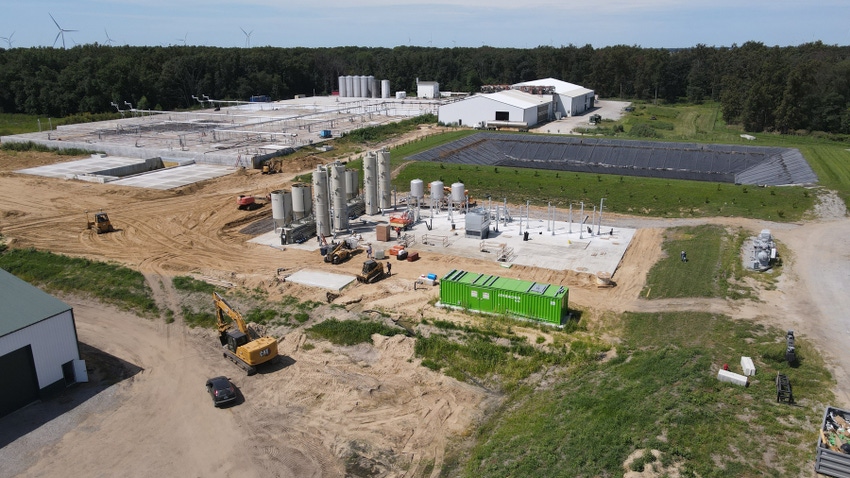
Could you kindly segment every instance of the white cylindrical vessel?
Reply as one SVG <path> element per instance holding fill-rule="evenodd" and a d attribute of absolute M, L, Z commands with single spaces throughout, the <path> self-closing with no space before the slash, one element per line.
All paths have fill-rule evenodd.
<path fill-rule="evenodd" d="M 383 149 L 377 152 L 378 158 L 378 195 L 381 209 L 388 209 L 392 207 L 391 198 L 392 189 L 391 182 L 391 177 L 390 154 L 387 149 Z"/>
<path fill-rule="evenodd" d="M 360 78 L 361 97 L 369 97 L 369 81 L 368 76 L 363 75 Z"/>
<path fill-rule="evenodd" d="M 385 98 L 386 99 L 390 98 L 390 81 L 385 79 L 386 80 L 382 80 L 381 85 L 381 98 Z"/>
<path fill-rule="evenodd" d="M 347 92 L 345 76 L 340 75 L 338 79 L 339 87 L 339 96 L 341 97 L 345 97 L 347 96 L 346 92 Z"/>
<path fill-rule="evenodd" d="M 364 202 L 367 215 L 374 215 L 380 213 L 380 206 L 378 200 L 378 192 L 377 155 L 373 152 L 368 152 L 365 156 L 363 161 L 364 173 Z"/>
<path fill-rule="evenodd" d="M 348 230 L 348 213 L 347 198 L 346 175 L 346 170 L 344 165 L 340 163 L 330 164 L 330 191 L 332 206 L 333 231 L 338 232 Z"/>
<path fill-rule="evenodd" d="M 353 97 L 354 95 L 354 77 L 351 75 L 347 75 L 346 78 L 346 96 L 349 97 Z"/>
<path fill-rule="evenodd" d="M 331 236 L 330 206 L 330 201 L 328 191 L 328 172 L 324 167 L 320 166 L 313 172 L 314 214 L 316 221 L 317 235 L 322 236 Z"/>
<path fill-rule="evenodd" d="M 353 169 L 345 169 L 345 176 L 347 199 L 349 200 L 355 198 L 359 193 L 359 174 L 357 170 Z"/>
<path fill-rule="evenodd" d="M 451 189 L 451 198 L 454 203 L 463 203 L 466 197 L 464 183 L 457 182 L 452 184 Z"/>
<path fill-rule="evenodd" d="M 439 201 L 443 199 L 444 195 L 444 183 L 441 181 L 435 181 L 430 183 L 430 195 L 433 200 Z"/>
<path fill-rule="evenodd" d="M 360 76 L 359 75 L 353 77 L 353 90 L 352 97 L 361 97 L 361 86 L 362 84 L 360 80 Z"/>
<path fill-rule="evenodd" d="M 424 198 L 424 182 L 420 179 L 411 180 L 410 187 L 410 193 L 411 197 L 415 198 L 420 199 Z"/>
<path fill-rule="evenodd" d="M 368 77 L 369 94 L 368 96 L 372 98 L 379 98 L 379 92 L 377 88 L 377 81 L 374 76 L 370 75 Z"/>
<path fill-rule="evenodd" d="M 273 224 L 274 230 L 287 225 L 292 221 L 292 197 L 290 191 L 281 190 L 277 190 L 270 193 L 271 199 Z"/>
<path fill-rule="evenodd" d="M 293 220 L 298 220 L 311 214 L 312 210 L 312 192 L 309 185 L 301 183 L 292 184 L 292 202 Z"/>

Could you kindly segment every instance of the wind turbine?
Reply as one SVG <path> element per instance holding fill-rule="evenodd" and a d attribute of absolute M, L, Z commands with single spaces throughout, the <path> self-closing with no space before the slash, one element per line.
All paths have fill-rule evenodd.
<path fill-rule="evenodd" d="M 250 48 L 250 39 L 253 32 L 253 29 L 251 32 L 247 32 L 242 28 L 240 26 L 240 30 L 245 34 L 246 38 L 245 44 L 246 48 Z"/>
<path fill-rule="evenodd" d="M 8 45 L 8 49 L 12 49 L 12 38 L 15 32 L 11 32 L 13 33 L 7 37 L 0 37 L 0 39 L 4 40 Z"/>
<path fill-rule="evenodd" d="M 186 39 L 188 35 L 188 31 L 184 36 L 183 40 L 178 38 L 176 41 L 181 42 L 185 47 L 186 43 Z"/>
<path fill-rule="evenodd" d="M 107 45 L 111 45 L 111 43 L 114 43 L 114 40 L 110 38 L 109 34 L 108 36 L 108 32 L 105 28 L 104 30 L 107 38 L 106 43 Z"/>
<path fill-rule="evenodd" d="M 49 15 L 57 27 L 59 31 L 56 36 L 54 42 L 53 47 L 55 47 L 56 43 L 61 36 L 63 43 L 63 49 L 66 48 L 64 36 L 64 33 L 69 32 L 76 32 L 79 30 L 71 30 L 63 29 L 56 21 L 49 12 Z"/>

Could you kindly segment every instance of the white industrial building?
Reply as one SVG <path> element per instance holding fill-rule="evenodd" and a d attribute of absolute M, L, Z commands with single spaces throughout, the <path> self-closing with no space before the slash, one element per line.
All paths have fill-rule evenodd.
<path fill-rule="evenodd" d="M 438 120 L 445 124 L 454 124 L 473 127 L 501 127 L 526 128 L 553 118 L 553 104 L 552 97 L 548 95 L 535 95 L 516 90 L 505 90 L 494 93 L 480 94 L 471 96 L 463 100 L 441 106 L 438 113 Z"/>
<path fill-rule="evenodd" d="M 519 83 L 511 86 L 516 87 L 530 87 L 551 86 L 555 88 L 555 93 L 554 97 L 556 104 L 555 110 L 556 116 L 569 117 L 581 114 L 593 108 L 594 106 L 595 92 L 584 87 L 552 78 L 542 79 Z"/>
<path fill-rule="evenodd" d="M 73 311 L 69 305 L 8 273 L 0 268 L 0 304 L 4 304 L 0 312 L 0 380 L 4 391 L 0 396 L 0 416 L 6 415 L 40 398 L 45 394 L 77 382 L 84 382 L 88 380 L 85 363 L 80 357 Z"/>
<path fill-rule="evenodd" d="M 476 94 L 465 99 L 444 105 L 439 108 L 438 119 L 441 123 L 472 127 L 502 128 L 500 127 L 525 128 L 532 127 L 540 123 L 581 114 L 594 107 L 595 95 L 593 90 L 552 78 L 513 84 L 507 89 L 493 93 Z M 552 91 L 552 94 L 532 94 L 529 90 Z"/>

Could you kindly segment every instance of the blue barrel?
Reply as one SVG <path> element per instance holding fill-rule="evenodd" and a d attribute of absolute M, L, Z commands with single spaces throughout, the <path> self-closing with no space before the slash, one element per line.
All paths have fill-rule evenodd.
<path fill-rule="evenodd" d="M 430 273 L 426 275 L 429 280 L 436 280 L 437 277 L 436 274 L 432 273 Z"/>

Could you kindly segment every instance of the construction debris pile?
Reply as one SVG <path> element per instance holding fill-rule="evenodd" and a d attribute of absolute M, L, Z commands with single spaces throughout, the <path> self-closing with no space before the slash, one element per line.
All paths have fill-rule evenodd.
<path fill-rule="evenodd" d="M 850 412 L 833 407 L 827 407 L 819 434 L 817 446 L 817 454 L 815 472 L 831 476 L 850 476 L 850 424 L 848 420 Z"/>

